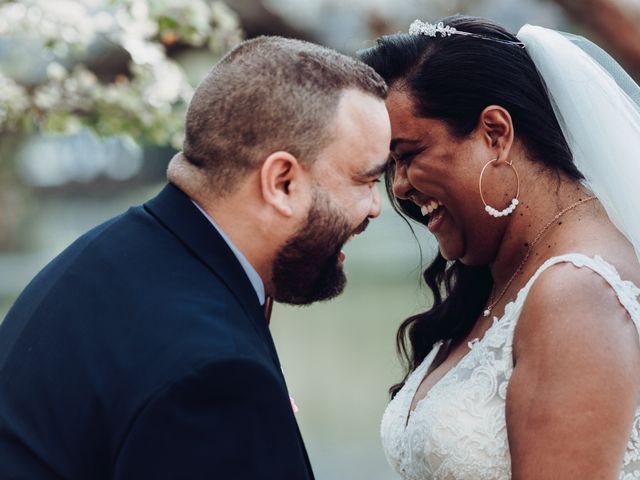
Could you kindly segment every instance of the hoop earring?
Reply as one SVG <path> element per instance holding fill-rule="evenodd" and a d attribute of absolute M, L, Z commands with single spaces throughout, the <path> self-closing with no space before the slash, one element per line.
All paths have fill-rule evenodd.
<path fill-rule="evenodd" d="M 520 185 L 519 178 L 516 168 L 512 165 L 512 161 L 507 163 L 511 168 L 516 176 L 517 184 L 517 191 L 509 206 L 502 210 L 498 210 L 486 203 L 482 190 L 482 181 L 484 172 L 489 165 L 498 160 L 497 156 L 485 164 L 481 172 L 479 179 L 479 190 L 481 199 L 485 207 L 485 211 L 490 215 L 496 218 L 511 215 L 519 203 L 519 191 Z"/>

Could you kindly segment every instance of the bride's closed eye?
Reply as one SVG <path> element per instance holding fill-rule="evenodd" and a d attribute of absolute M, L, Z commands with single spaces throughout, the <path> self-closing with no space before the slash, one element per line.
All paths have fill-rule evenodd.
<path fill-rule="evenodd" d="M 390 153 L 390 157 L 392 161 L 400 165 L 408 166 L 415 157 L 425 149 L 423 148 L 420 149 L 406 152 L 400 154 L 393 152 Z"/>

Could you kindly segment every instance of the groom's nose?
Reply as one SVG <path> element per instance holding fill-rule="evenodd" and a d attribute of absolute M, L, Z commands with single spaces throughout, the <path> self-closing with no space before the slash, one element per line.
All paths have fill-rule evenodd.
<path fill-rule="evenodd" d="M 368 217 L 371 218 L 375 218 L 379 216 L 381 212 L 381 197 L 379 189 L 376 184 L 372 190 L 372 201 Z"/>

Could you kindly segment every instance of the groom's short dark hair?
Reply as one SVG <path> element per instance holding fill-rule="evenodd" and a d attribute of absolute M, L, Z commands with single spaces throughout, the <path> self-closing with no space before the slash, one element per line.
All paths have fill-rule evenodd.
<path fill-rule="evenodd" d="M 333 136 L 330 126 L 344 90 L 354 88 L 384 100 L 388 91 L 385 83 L 375 71 L 360 61 L 324 47 L 303 41 L 276 37 L 259 37 L 239 44 L 217 63 L 198 86 L 188 108 L 183 153 L 188 161 L 206 173 L 210 189 L 221 194 L 229 192 L 238 181 L 271 153 L 280 150 L 289 152 L 305 164 L 312 162 Z"/>

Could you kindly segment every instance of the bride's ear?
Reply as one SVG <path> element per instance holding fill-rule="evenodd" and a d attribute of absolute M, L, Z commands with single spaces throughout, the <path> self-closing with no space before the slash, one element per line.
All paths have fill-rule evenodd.
<path fill-rule="evenodd" d="M 490 105 L 485 108 L 479 116 L 478 129 L 486 143 L 487 148 L 491 149 L 493 158 L 497 158 L 496 163 L 508 162 L 511 149 L 514 139 L 514 130 L 511 116 L 507 110 L 500 106 L 494 105 Z"/>

